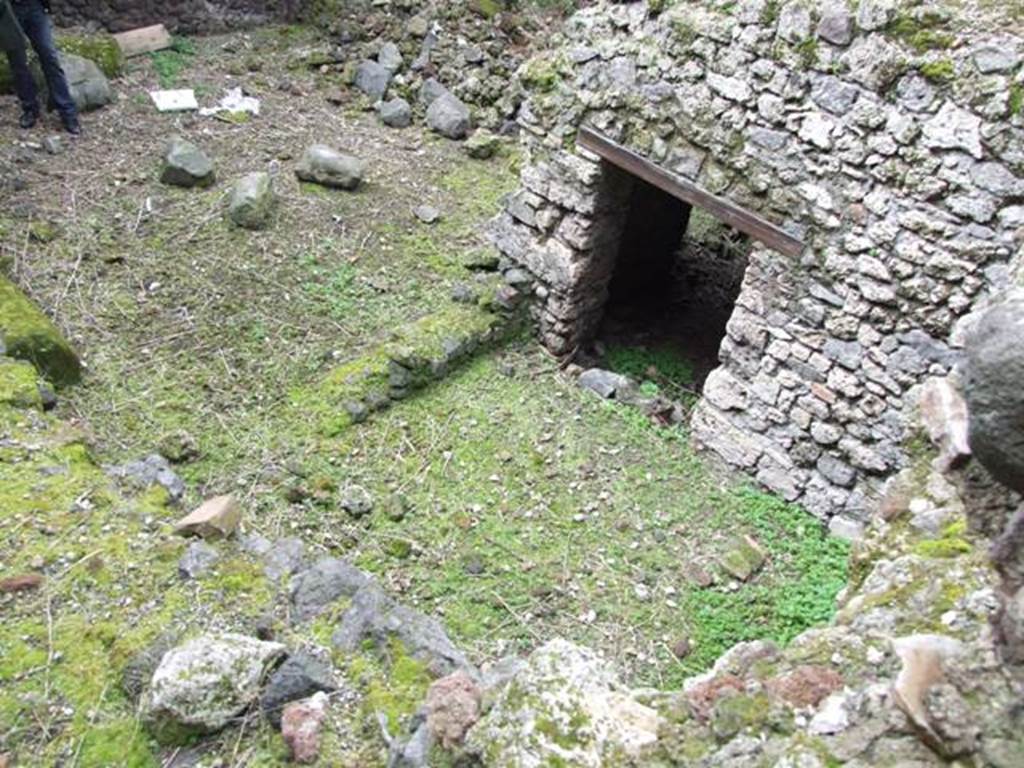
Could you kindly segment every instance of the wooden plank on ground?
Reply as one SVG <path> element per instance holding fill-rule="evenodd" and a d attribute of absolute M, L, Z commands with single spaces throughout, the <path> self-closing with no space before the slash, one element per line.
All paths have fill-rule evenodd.
<path fill-rule="evenodd" d="M 131 57 L 164 49 L 169 48 L 172 42 L 171 37 L 163 23 L 120 33 L 113 35 L 125 57 Z"/>
<path fill-rule="evenodd" d="M 688 203 L 701 207 L 723 222 L 771 248 L 789 256 L 799 256 L 805 247 L 802 241 L 763 218 L 721 197 L 715 195 L 695 184 L 663 169 L 642 156 L 585 126 L 578 131 L 577 144 L 599 156 L 604 160 Z"/>

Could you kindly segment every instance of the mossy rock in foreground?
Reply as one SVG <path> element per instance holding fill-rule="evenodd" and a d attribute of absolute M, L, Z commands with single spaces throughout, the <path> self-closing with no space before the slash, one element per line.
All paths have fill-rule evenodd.
<path fill-rule="evenodd" d="M 7 355 L 31 362 L 56 385 L 67 385 L 79 382 L 81 375 L 81 364 L 78 357 L 53 323 L 10 281 L 0 275 L 0 348 L 5 348 Z"/>
<path fill-rule="evenodd" d="M 109 79 L 121 75 L 123 65 L 123 55 L 113 35 L 102 33 L 88 35 L 59 32 L 54 35 L 57 47 L 61 52 L 80 56 L 93 61 Z M 6 56 L 0 56 L 0 93 L 13 93 L 13 82 Z"/>

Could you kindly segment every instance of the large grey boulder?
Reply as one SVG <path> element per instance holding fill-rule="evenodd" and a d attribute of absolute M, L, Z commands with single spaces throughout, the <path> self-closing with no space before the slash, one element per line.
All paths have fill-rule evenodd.
<path fill-rule="evenodd" d="M 392 76 L 392 72 L 380 63 L 370 60 L 364 60 L 357 65 L 354 82 L 355 87 L 375 101 L 382 99 L 388 89 Z"/>
<path fill-rule="evenodd" d="M 967 362 L 964 388 L 969 413 L 969 441 L 971 451 L 998 481 L 1018 492 L 1024 493 L 1024 355 L 1024 288 L 1015 288 L 983 314 L 968 336 L 966 346 Z"/>
<path fill-rule="evenodd" d="M 163 743 L 181 743 L 199 734 L 212 733 L 224 727 L 258 698 L 261 684 L 271 664 L 285 652 L 285 647 L 278 643 L 260 641 L 240 634 L 226 633 L 198 637 L 166 653 L 154 673 L 143 704 L 143 718 L 157 739 Z"/>
<path fill-rule="evenodd" d="M 324 144 L 316 144 L 308 147 L 295 171 L 298 178 L 303 181 L 308 181 L 329 187 L 353 190 L 357 188 L 361 182 L 365 171 L 365 165 L 363 161 L 353 156 L 342 153 Z"/>
<path fill-rule="evenodd" d="M 160 178 L 162 183 L 181 187 L 210 186 L 215 182 L 214 166 L 208 156 L 196 145 L 180 137 L 173 137 L 168 143 L 165 150 L 163 167 Z"/>
<path fill-rule="evenodd" d="M 275 202 L 275 196 L 270 174 L 265 172 L 254 172 L 239 178 L 234 184 L 229 204 L 229 217 L 237 226 L 254 230 L 264 229 L 269 223 Z"/>
<path fill-rule="evenodd" d="M 106 105 L 113 101 L 113 94 L 108 80 L 101 70 L 92 60 L 72 54 L 62 53 L 59 58 L 69 85 L 71 95 L 79 111 L 90 111 Z"/>
<path fill-rule="evenodd" d="M 426 114 L 427 125 L 432 130 L 453 140 L 464 139 L 467 135 L 471 125 L 471 119 L 469 109 L 461 101 L 451 94 L 447 93 L 435 99 L 430 105 Z"/>

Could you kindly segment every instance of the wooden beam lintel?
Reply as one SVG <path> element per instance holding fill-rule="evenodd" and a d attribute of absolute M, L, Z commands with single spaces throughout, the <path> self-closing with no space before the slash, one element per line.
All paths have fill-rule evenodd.
<path fill-rule="evenodd" d="M 695 184 L 663 169 L 637 153 L 584 126 L 577 134 L 577 144 L 612 164 L 686 202 L 704 209 L 720 220 L 772 249 L 792 257 L 800 256 L 805 247 L 803 242 L 765 219 L 721 197 L 715 195 Z"/>

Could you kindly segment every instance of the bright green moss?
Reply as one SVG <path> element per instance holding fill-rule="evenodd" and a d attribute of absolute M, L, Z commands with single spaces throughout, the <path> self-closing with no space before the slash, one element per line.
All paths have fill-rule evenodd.
<path fill-rule="evenodd" d="M 84 57 L 95 62 L 107 77 L 120 76 L 123 65 L 123 57 L 115 39 L 111 35 L 104 33 L 86 36 L 63 33 L 57 33 L 55 38 L 58 49 L 63 52 Z M 13 83 L 6 57 L 0 56 L 0 93 L 7 93 L 13 91 Z"/>
<path fill-rule="evenodd" d="M 109 723 L 91 728 L 83 734 L 78 764 L 84 768 L 147 768 L 159 766 L 160 763 L 150 750 L 146 736 L 139 722 L 134 717 L 123 717 Z"/>
<path fill-rule="evenodd" d="M 497 0 L 474 0 L 471 7 L 485 18 L 490 19 L 498 15 L 503 9 L 502 4 Z"/>
<path fill-rule="evenodd" d="M 123 67 L 123 55 L 119 46 L 113 36 L 105 33 L 92 34 L 87 36 L 59 33 L 56 37 L 58 48 L 62 51 L 89 59 L 94 62 L 107 77 L 116 77 L 120 75 Z"/>
<path fill-rule="evenodd" d="M 946 558 L 952 558 L 972 552 L 973 546 L 963 537 L 966 532 L 966 521 L 961 519 L 950 524 L 943 529 L 940 538 L 921 541 L 916 544 L 913 549 L 914 553 L 925 557 Z"/>
<path fill-rule="evenodd" d="M 0 334 L 6 345 L 8 355 L 31 362 L 57 385 L 75 384 L 81 377 L 81 366 L 77 357 L 54 324 L 34 306 L 14 284 L 0 275 Z"/>
<path fill-rule="evenodd" d="M 922 65 L 920 69 L 921 74 L 927 79 L 940 84 L 952 81 L 955 77 L 955 69 L 952 61 L 948 58 L 942 58 Z"/>
<path fill-rule="evenodd" d="M 722 697 L 715 706 L 712 717 L 711 727 L 716 737 L 722 740 L 728 739 L 747 729 L 760 729 L 768 719 L 770 708 L 770 703 L 767 696 L 763 694 L 751 695 L 741 695 Z"/>
<path fill-rule="evenodd" d="M 7 358 L 0 358 L 0 406 L 9 405 L 18 408 L 36 408 L 41 407 L 41 398 L 37 383 L 37 375 L 33 366 L 27 362 L 11 360 Z"/>
<path fill-rule="evenodd" d="M 801 63 L 804 69 L 809 69 L 817 65 L 819 60 L 818 43 L 816 38 L 812 37 L 804 40 L 795 47 Z"/>
<path fill-rule="evenodd" d="M 397 732 L 401 723 L 416 711 L 422 703 L 432 679 L 424 664 L 410 656 L 401 642 L 394 638 L 386 647 L 381 657 L 372 656 L 376 651 L 373 647 L 367 648 L 350 659 L 348 665 L 348 676 L 355 683 L 363 687 L 366 693 L 363 706 L 366 717 L 372 721 L 377 713 L 383 713 L 387 718 L 388 726 L 392 733 Z"/>
<path fill-rule="evenodd" d="M 1014 83 L 1010 85 L 1008 103 L 1011 116 L 1017 116 L 1024 113 L 1024 86 L 1018 83 Z"/>
<path fill-rule="evenodd" d="M 915 16 L 911 16 L 903 14 L 899 15 L 887 26 L 886 31 L 889 35 L 907 45 L 919 53 L 924 53 L 931 50 L 944 50 L 950 48 L 955 39 L 952 35 L 942 30 L 947 20 L 943 14 L 935 13 L 925 13 Z"/>
<path fill-rule="evenodd" d="M 559 70 L 562 65 L 562 61 L 559 57 L 547 56 L 538 56 L 528 61 L 521 71 L 521 81 L 527 88 L 544 93 L 552 91 L 560 80 Z"/>

